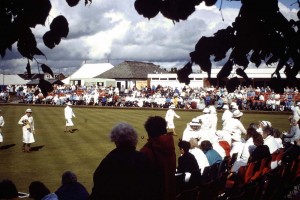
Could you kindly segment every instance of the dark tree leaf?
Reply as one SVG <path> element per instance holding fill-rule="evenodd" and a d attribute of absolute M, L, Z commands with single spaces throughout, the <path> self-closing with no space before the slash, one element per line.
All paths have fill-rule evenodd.
<path fill-rule="evenodd" d="M 69 32 L 68 22 L 66 18 L 64 16 L 60 15 L 53 19 L 52 23 L 50 24 L 50 28 L 51 32 L 52 32 L 56 35 L 60 37 L 64 37 L 66 38 Z"/>
<path fill-rule="evenodd" d="M 54 77 L 53 70 L 52 72 L 51 68 L 44 64 L 41 65 L 42 70 L 44 73 L 48 73 L 53 77 Z"/>
<path fill-rule="evenodd" d="M 67 4 L 71 7 L 72 7 L 76 6 L 79 2 L 81 0 L 66 0 Z"/>
<path fill-rule="evenodd" d="M 50 82 L 47 81 L 43 79 L 40 79 L 39 82 L 38 86 L 41 90 L 41 91 L 45 98 L 47 96 L 48 94 L 49 93 L 53 91 L 53 87 Z"/>
<path fill-rule="evenodd" d="M 43 37 L 44 44 L 49 48 L 52 49 L 57 45 L 60 43 L 60 37 L 56 35 L 56 34 L 51 31 L 49 31 L 45 33 Z"/>
<path fill-rule="evenodd" d="M 134 4 L 136 10 L 139 14 L 144 16 L 145 17 L 149 19 L 155 17 L 159 12 L 161 5 L 161 0 L 136 0 Z"/>
<path fill-rule="evenodd" d="M 29 61 L 28 62 L 26 68 L 27 75 L 30 80 L 32 75 L 31 72 L 31 67 Z"/>
<path fill-rule="evenodd" d="M 227 78 L 230 74 L 233 68 L 233 64 L 232 60 L 228 60 L 222 68 L 217 75 L 217 78 L 220 79 Z"/>
<path fill-rule="evenodd" d="M 232 77 L 234 78 L 229 79 L 226 85 L 226 87 L 229 93 L 234 92 L 234 91 L 240 84 L 240 82 L 238 78 L 236 77 Z"/>
<path fill-rule="evenodd" d="M 252 84 L 251 83 L 251 81 L 248 77 L 244 70 L 240 68 L 239 67 L 236 71 L 237 75 L 242 76 L 240 77 L 244 77 L 242 78 L 246 81 L 246 85 Z"/>
<path fill-rule="evenodd" d="M 21 54 L 23 56 L 27 58 L 32 60 L 34 55 L 35 55 L 37 47 L 36 48 L 37 43 L 33 34 L 32 33 L 30 28 L 26 28 L 22 31 L 22 35 L 20 38 L 17 44 L 18 50 Z"/>
<path fill-rule="evenodd" d="M 187 86 L 190 82 L 190 80 L 188 76 L 192 73 L 192 62 L 188 62 L 185 66 L 177 71 L 178 82 L 179 81 L 181 83 L 185 83 Z"/>
<path fill-rule="evenodd" d="M 283 80 L 279 77 L 275 77 L 271 78 L 271 79 L 269 84 L 270 88 L 274 89 L 274 92 L 279 93 L 283 93 L 284 91 L 284 87 L 283 89 L 284 84 Z"/>

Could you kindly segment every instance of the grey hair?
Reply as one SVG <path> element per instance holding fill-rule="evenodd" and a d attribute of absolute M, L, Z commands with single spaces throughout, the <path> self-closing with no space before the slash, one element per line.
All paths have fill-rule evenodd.
<path fill-rule="evenodd" d="M 117 147 L 122 146 L 131 146 L 136 147 L 138 140 L 137 132 L 136 131 L 130 124 L 124 123 L 120 123 L 116 125 L 115 125 L 111 131 L 109 136 L 111 140 L 111 141 L 115 143 Z"/>

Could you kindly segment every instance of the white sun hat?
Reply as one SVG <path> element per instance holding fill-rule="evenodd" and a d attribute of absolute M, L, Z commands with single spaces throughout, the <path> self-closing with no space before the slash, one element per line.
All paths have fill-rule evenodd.
<path fill-rule="evenodd" d="M 174 109 L 175 107 L 175 105 L 173 104 L 168 107 Z"/>
<path fill-rule="evenodd" d="M 32 113 L 32 111 L 29 107 L 28 109 L 26 109 L 25 113 Z"/>
<path fill-rule="evenodd" d="M 203 111 L 203 113 L 210 113 L 210 112 L 209 108 L 204 108 Z"/>
<path fill-rule="evenodd" d="M 240 117 L 244 114 L 239 110 L 235 110 L 233 113 L 233 117 L 235 118 Z"/>
<path fill-rule="evenodd" d="M 201 126 L 201 125 L 198 119 L 197 118 L 193 118 L 191 122 L 188 124 L 191 126 Z"/>

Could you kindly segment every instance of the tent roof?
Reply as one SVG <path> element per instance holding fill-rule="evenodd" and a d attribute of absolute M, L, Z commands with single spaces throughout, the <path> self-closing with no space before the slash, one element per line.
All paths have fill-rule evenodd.
<path fill-rule="evenodd" d="M 157 65 L 152 64 L 154 63 L 137 62 L 133 61 L 124 61 L 124 62 L 109 70 L 96 77 L 98 78 L 102 78 L 121 79 L 147 79 L 147 75 L 153 73 L 168 73 L 164 70 L 162 69 Z"/>
<path fill-rule="evenodd" d="M 25 80 L 18 75 L 6 75 L 0 74 L 0 85 L 18 85 L 25 84 L 31 80 Z"/>
<path fill-rule="evenodd" d="M 76 79 L 89 78 L 93 78 L 114 67 L 112 64 L 108 63 L 97 63 L 93 64 L 85 64 L 81 66 L 78 70 L 71 75 L 70 74 L 70 79 L 72 80 Z"/>

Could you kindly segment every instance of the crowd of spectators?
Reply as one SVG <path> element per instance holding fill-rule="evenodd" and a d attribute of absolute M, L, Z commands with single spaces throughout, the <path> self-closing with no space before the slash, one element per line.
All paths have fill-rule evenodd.
<path fill-rule="evenodd" d="M 228 92 L 225 87 L 213 87 L 215 86 L 206 87 L 192 88 L 188 86 L 178 87 L 165 86 L 163 87 L 159 85 L 150 87 L 145 86 L 139 89 L 135 87 L 129 88 L 124 88 L 124 85 L 120 88 L 110 86 L 108 87 L 89 86 L 63 85 L 54 85 L 54 90 L 46 97 L 43 96 L 38 86 L 27 87 L 26 85 L 9 86 L 0 93 L 1 101 L 11 102 L 13 97 L 21 103 L 30 104 L 45 104 L 62 105 L 70 101 L 74 105 L 114 106 L 129 107 L 151 107 L 168 108 L 172 102 L 176 108 L 185 109 L 202 109 L 209 105 L 214 105 L 218 110 L 225 104 L 229 104 L 234 101 L 236 102 L 240 110 L 256 110 L 279 111 L 290 111 L 293 103 L 300 100 L 300 95 L 297 87 L 293 88 L 286 87 L 283 94 L 276 93 L 269 86 L 265 87 L 252 87 L 238 86 L 234 92 Z"/>

